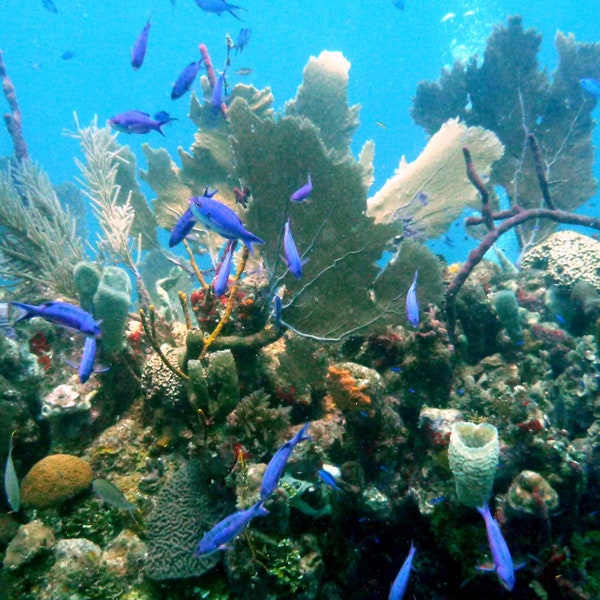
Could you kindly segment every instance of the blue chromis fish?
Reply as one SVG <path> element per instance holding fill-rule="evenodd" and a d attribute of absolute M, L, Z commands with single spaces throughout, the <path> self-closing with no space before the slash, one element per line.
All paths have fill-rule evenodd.
<path fill-rule="evenodd" d="M 219 14 L 219 16 L 224 12 L 228 12 L 237 19 L 241 21 L 242 19 L 233 11 L 238 10 L 247 10 L 243 7 L 230 4 L 224 0 L 195 0 L 197 5 L 206 12 Z"/>
<path fill-rule="evenodd" d="M 297 279 L 300 279 L 302 275 L 302 267 L 308 261 L 303 261 L 300 256 L 290 230 L 290 221 L 289 218 L 285 225 L 283 242 L 284 250 L 284 257 L 289 270 Z"/>
<path fill-rule="evenodd" d="M 268 515 L 269 511 L 264 508 L 262 501 L 259 501 L 248 509 L 239 511 L 227 517 L 218 523 L 203 536 L 194 551 L 193 556 L 197 557 L 220 550 L 227 549 L 227 544 L 243 531 L 254 517 Z"/>
<path fill-rule="evenodd" d="M 57 325 L 73 330 L 78 331 L 88 336 L 97 337 L 101 337 L 100 323 L 94 320 L 93 316 L 79 307 L 75 305 L 65 302 L 48 302 L 37 306 L 16 302 L 9 303 L 23 310 L 23 314 L 19 316 L 15 319 L 15 323 L 32 317 L 40 317 Z"/>
<path fill-rule="evenodd" d="M 190 209 L 194 217 L 206 227 L 227 239 L 241 239 L 253 255 L 252 243 L 262 244 L 264 241 L 245 229 L 241 219 L 237 216 L 235 212 L 219 201 L 212 199 L 217 191 L 209 192 L 208 187 L 202 197 L 193 197 L 189 199 Z"/>
<path fill-rule="evenodd" d="M 252 31 L 250 28 L 242 28 L 239 33 L 234 47 L 236 50 L 236 56 L 239 52 L 241 53 L 246 45 L 249 43 L 251 37 Z"/>
<path fill-rule="evenodd" d="M 405 6 L 404 5 L 404 0 L 392 0 L 392 4 L 397 8 L 402 11 L 404 11 Z"/>
<path fill-rule="evenodd" d="M 237 245 L 237 240 L 230 240 L 227 250 L 220 265 L 217 273 L 213 281 L 213 286 L 215 294 L 218 297 L 222 296 L 226 291 L 232 264 L 232 260 L 235 249 Z"/>
<path fill-rule="evenodd" d="M 301 202 L 305 200 L 309 197 L 312 192 L 313 188 L 310 173 L 308 173 L 307 182 L 297 190 L 290 196 L 290 201 L 295 203 Z"/>
<path fill-rule="evenodd" d="M 402 566 L 392 585 L 389 596 L 389 600 L 401 600 L 404 596 L 408 583 L 412 567 L 412 563 L 416 548 L 413 542 L 411 542 L 409 553 Z"/>
<path fill-rule="evenodd" d="M 120 132 L 131 134 L 146 134 L 153 130 L 164 136 L 162 129 L 163 126 L 178 119 L 172 118 L 165 111 L 161 111 L 155 114 L 153 119 L 148 113 L 136 110 L 130 110 L 111 117 L 108 121 L 110 126 Z"/>
<path fill-rule="evenodd" d="M 78 369 L 79 379 L 82 384 L 87 382 L 92 374 L 93 373 L 99 373 L 108 371 L 108 367 L 94 369 L 94 365 L 97 347 L 97 341 L 95 337 L 86 337 L 79 367 L 69 360 L 65 360 L 71 367 Z"/>
<path fill-rule="evenodd" d="M 225 84 L 225 79 L 227 67 L 223 71 L 219 76 L 215 85 L 212 91 L 212 95 L 211 100 L 212 105 L 215 110 L 219 110 L 223 101 L 223 92 Z"/>
<path fill-rule="evenodd" d="M 4 480 L 4 484 L 7 501 L 12 511 L 17 512 L 19 511 L 21 503 L 20 496 L 20 489 L 18 480 L 12 457 L 14 434 L 14 430 L 11 434 L 9 445 L 9 450 L 5 466 Z"/>
<path fill-rule="evenodd" d="M 280 447 L 269 462 L 265 471 L 261 485 L 260 494 L 261 501 L 265 501 L 277 488 L 281 477 L 287 464 L 289 458 L 297 444 L 305 440 L 313 439 L 306 433 L 311 423 L 306 423 L 291 439 Z"/>
<path fill-rule="evenodd" d="M 55 14 L 59 12 L 56 6 L 52 0 L 42 0 L 41 3 L 44 8 L 48 11 Z"/>
<path fill-rule="evenodd" d="M 179 219 L 171 232 L 169 243 L 169 247 L 173 247 L 181 242 L 192 230 L 197 221 L 189 207 Z M 208 191 L 204 193 L 208 193 Z"/>
<path fill-rule="evenodd" d="M 175 100 L 181 97 L 189 91 L 196 77 L 202 63 L 203 59 L 191 63 L 181 72 L 173 86 L 171 94 L 171 99 Z"/>
<path fill-rule="evenodd" d="M 328 486 L 337 491 L 342 491 L 340 486 L 338 485 L 336 477 L 328 470 L 323 469 L 319 469 L 318 474 L 321 480 Z"/>
<path fill-rule="evenodd" d="M 145 57 L 151 23 L 150 18 L 138 36 L 131 50 L 131 65 L 134 70 L 138 70 L 142 65 Z"/>
<path fill-rule="evenodd" d="M 417 296 L 417 288 L 418 270 L 415 272 L 413 280 L 406 297 L 406 311 L 408 320 L 414 327 L 418 327 L 419 323 L 419 308 Z"/>
<path fill-rule="evenodd" d="M 580 84 L 582 88 L 587 92 L 592 95 L 597 99 L 600 99 L 600 81 L 592 78 L 584 78 L 580 80 Z"/>
<path fill-rule="evenodd" d="M 515 570 L 512 558 L 506 542 L 503 537 L 499 526 L 497 522 L 492 516 L 487 503 L 482 507 L 477 507 L 477 509 L 484 519 L 485 523 L 491 552 L 494 564 L 494 568 L 503 587 L 509 591 L 512 591 L 515 585 Z"/>
<path fill-rule="evenodd" d="M 92 487 L 97 496 L 103 501 L 112 506 L 118 509 L 127 510 L 134 522 L 137 522 L 134 516 L 134 512 L 138 511 L 137 507 L 126 499 L 123 493 L 116 485 L 105 479 L 96 479 L 92 481 Z"/>

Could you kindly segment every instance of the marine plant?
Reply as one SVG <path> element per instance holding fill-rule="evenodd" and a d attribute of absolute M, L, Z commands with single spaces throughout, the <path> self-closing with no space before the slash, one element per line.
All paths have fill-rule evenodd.
<path fill-rule="evenodd" d="M 543 205 L 539 192 L 540 167 L 551 187 L 554 206 L 565 211 L 571 211 L 586 202 L 594 193 L 596 186 L 592 171 L 593 153 L 591 139 L 594 123 L 592 116 L 595 100 L 582 92 L 579 80 L 586 77 L 599 77 L 600 43 L 578 43 L 572 34 L 557 33 L 555 43 L 559 58 L 558 67 L 551 75 L 539 68 L 537 57 L 542 37 L 533 29 L 524 30 L 520 16 L 512 16 L 503 24 L 495 27 L 482 57 L 473 56 L 467 64 L 456 62 L 452 68 L 444 68 L 438 82 L 422 82 L 418 86 L 412 110 L 413 120 L 433 135 L 447 119 L 459 117 L 466 125 L 483 127 L 495 133 L 505 147 L 504 157 L 495 162 L 489 175 L 489 185 L 503 187 L 512 207 L 519 206 L 526 210 L 538 208 Z M 537 243 L 551 232 L 557 221 L 536 218 L 518 225 L 517 232 L 522 248 Z M 528 150 L 531 136 L 535 138 L 545 159 L 541 165 Z"/>
<path fill-rule="evenodd" d="M 47 287 L 54 294 L 70 298 L 76 297 L 73 273 L 74 266 L 84 258 L 83 242 L 76 232 L 76 224 L 68 209 L 63 207 L 46 174 L 28 158 L 9 166 L 9 172 L 0 172 L 0 275 L 18 295 L 39 296 L 40 290 Z"/>

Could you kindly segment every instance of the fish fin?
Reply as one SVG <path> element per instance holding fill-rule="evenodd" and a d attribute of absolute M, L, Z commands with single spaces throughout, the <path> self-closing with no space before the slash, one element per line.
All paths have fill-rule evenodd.
<path fill-rule="evenodd" d="M 496 568 L 494 564 L 490 562 L 486 562 L 476 567 L 477 570 L 485 572 L 495 572 Z"/>
<path fill-rule="evenodd" d="M 68 359 L 64 358 L 64 362 L 76 370 L 78 370 L 80 366 L 73 362 Z"/>

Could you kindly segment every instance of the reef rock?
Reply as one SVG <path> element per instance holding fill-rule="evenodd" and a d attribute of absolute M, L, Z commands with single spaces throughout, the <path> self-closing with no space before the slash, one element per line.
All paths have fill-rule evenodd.
<path fill-rule="evenodd" d="M 523 270 L 530 269 L 539 269 L 545 271 L 551 283 L 570 288 L 579 280 L 586 281 L 600 291 L 600 243 L 591 237 L 572 231 L 558 231 L 539 244 L 532 248 L 524 254 L 521 264 Z"/>
<path fill-rule="evenodd" d="M 16 535 L 10 543 L 7 548 L 4 559 L 4 566 L 10 570 L 14 570 L 26 563 L 45 550 L 49 550 L 54 546 L 55 538 L 52 530 L 47 527 L 39 520 L 35 520 L 31 522 L 20 526 Z"/>

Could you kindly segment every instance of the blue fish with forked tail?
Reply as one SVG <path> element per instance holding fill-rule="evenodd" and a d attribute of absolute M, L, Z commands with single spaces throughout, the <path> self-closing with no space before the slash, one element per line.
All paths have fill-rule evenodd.
<path fill-rule="evenodd" d="M 281 477 L 286 466 L 290 456 L 297 444 L 305 440 L 312 440 L 311 436 L 306 433 L 311 423 L 306 423 L 291 439 L 280 447 L 269 462 L 263 476 L 260 492 L 261 501 L 265 501 L 277 488 Z"/>
<path fill-rule="evenodd" d="M 100 323 L 95 320 L 92 315 L 75 305 L 65 302 L 48 302 L 37 306 L 16 302 L 9 303 L 23 310 L 23 314 L 18 316 L 15 320 L 15 323 L 25 319 L 37 316 L 60 326 L 70 329 L 78 331 L 86 335 L 98 338 L 101 336 Z"/>
<path fill-rule="evenodd" d="M 195 0 L 197 5 L 206 12 L 215 13 L 220 16 L 223 12 L 228 12 L 237 19 L 241 21 L 242 20 L 233 10 L 247 10 L 243 7 L 234 5 L 229 3 L 224 0 Z"/>
<path fill-rule="evenodd" d="M 515 569 L 510 551 L 502 534 L 499 526 L 497 522 L 492 516 L 488 505 L 486 502 L 483 507 L 477 507 L 477 509 L 484 519 L 485 523 L 491 552 L 494 564 L 494 568 L 503 587 L 509 591 L 512 591 L 515 585 Z"/>
<path fill-rule="evenodd" d="M 412 563 L 416 548 L 413 542 L 411 542 L 409 553 L 402 566 L 392 585 L 389 596 L 389 600 L 401 600 L 404 596 L 408 583 L 412 567 Z"/>
<path fill-rule="evenodd" d="M 285 224 L 283 243 L 284 247 L 284 254 L 286 263 L 290 272 L 299 280 L 302 276 L 302 267 L 308 260 L 302 260 L 298 251 L 290 229 L 290 219 Z"/>
<path fill-rule="evenodd" d="M 193 197 L 189 199 L 190 209 L 194 217 L 206 227 L 227 239 L 240 239 L 248 248 L 253 255 L 252 243 L 262 244 L 264 241 L 252 233 L 246 230 L 241 220 L 235 212 L 219 201 L 212 199 L 217 190 L 210 192 L 207 187 L 203 196 L 199 197 Z"/>
<path fill-rule="evenodd" d="M 148 38 L 151 25 L 150 18 L 136 39 L 131 51 L 131 65 L 134 70 L 138 70 L 142 65 L 146 54 Z"/>
<path fill-rule="evenodd" d="M 153 119 L 148 113 L 136 110 L 130 110 L 111 117 L 108 121 L 109 125 L 118 131 L 129 134 L 146 134 L 153 130 L 164 136 L 162 129 L 163 126 L 178 119 L 170 117 L 165 111 L 161 111 L 155 114 Z"/>
<path fill-rule="evenodd" d="M 220 550 L 227 549 L 227 543 L 239 535 L 254 517 L 268 515 L 269 511 L 264 508 L 262 501 L 260 501 L 248 509 L 239 511 L 227 517 L 215 525 L 212 529 L 205 533 L 194 551 L 193 556 L 197 557 Z"/>
<path fill-rule="evenodd" d="M 171 99 L 174 100 L 183 96 L 191 87 L 196 77 L 202 63 L 204 59 L 199 60 L 191 63 L 181 72 L 172 88 Z"/>

